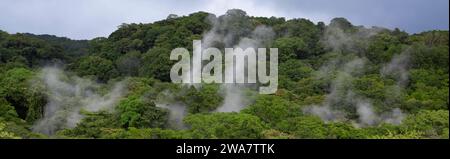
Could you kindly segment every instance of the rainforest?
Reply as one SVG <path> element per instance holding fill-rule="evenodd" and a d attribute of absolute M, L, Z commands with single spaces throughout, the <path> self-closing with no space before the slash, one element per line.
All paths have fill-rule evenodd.
<path fill-rule="evenodd" d="M 170 15 L 165 19 L 149 23 L 124 23 L 108 36 L 84 40 L 77 40 L 45 34 L 41 35 L 26 33 L 10 33 L 0 30 L 0 138 L 13 139 L 164 139 L 424 139 L 449 138 L 449 30 L 431 30 L 418 33 L 408 33 L 399 28 L 390 29 L 379 26 L 362 26 L 353 24 L 345 18 L 337 17 L 328 22 L 313 22 L 304 18 L 263 17 L 251 16 L 241 9 L 230 9 L 223 16 L 205 12 L 197 12 L 184 16 Z M 170 60 L 170 52 L 176 48 L 186 48 L 193 57 L 193 40 L 201 40 L 202 48 L 273 48 L 278 48 L 278 85 L 275 93 L 259 94 L 259 84 L 209 83 L 172 83 L 170 76 L 171 67 L 178 61 Z"/>

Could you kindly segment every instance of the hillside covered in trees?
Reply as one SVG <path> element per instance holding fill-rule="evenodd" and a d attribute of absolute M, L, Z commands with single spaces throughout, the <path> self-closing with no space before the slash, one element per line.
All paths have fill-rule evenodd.
<path fill-rule="evenodd" d="M 223 15 L 213 15 L 202 11 L 185 16 L 168 15 L 167 19 L 147 24 L 123 24 L 107 38 L 101 37 L 90 40 L 74 40 L 49 35 L 15 34 L 0 31 L 0 138 L 137 138 L 160 139 L 183 138 L 259 138 L 280 139 L 303 138 L 359 139 L 364 138 L 378 139 L 391 138 L 449 138 L 449 31 L 430 31 L 414 34 L 409 34 L 398 29 L 392 30 L 380 27 L 355 26 L 344 18 L 336 18 L 327 23 L 314 23 L 307 19 L 295 19 L 256 17 L 248 16 L 244 11 L 235 9 Z M 203 45 L 221 49 L 232 47 L 262 47 L 279 49 L 279 90 L 273 95 L 260 95 L 253 86 L 232 86 L 221 84 L 188 85 L 171 83 L 169 73 L 174 62 L 169 59 L 171 50 L 180 46 L 192 50 L 192 40 L 202 40 Z"/>

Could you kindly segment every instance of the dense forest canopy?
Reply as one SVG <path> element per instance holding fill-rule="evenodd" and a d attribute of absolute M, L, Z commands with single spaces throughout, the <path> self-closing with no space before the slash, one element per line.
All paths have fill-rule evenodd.
<path fill-rule="evenodd" d="M 0 138 L 224 138 L 438 138 L 449 138 L 449 133 L 449 46 L 449 32 L 434 30 L 411 35 L 398 29 L 391 30 L 387 28 L 356 26 L 344 18 L 334 18 L 327 26 L 324 22 L 314 23 L 307 19 L 295 19 L 256 17 L 248 16 L 245 11 L 234 9 L 220 16 L 204 12 L 198 12 L 185 16 L 169 15 L 167 19 L 147 24 L 123 24 L 107 38 L 101 37 L 90 40 L 74 40 L 49 35 L 15 34 L 0 31 Z M 169 59 L 171 50 L 178 47 L 192 49 L 192 40 L 203 40 L 204 45 L 221 49 L 228 47 L 270 47 L 279 49 L 279 90 L 273 95 L 261 95 L 251 87 L 230 86 L 217 84 L 204 84 L 199 86 L 170 83 L 170 67 L 176 62 Z"/>

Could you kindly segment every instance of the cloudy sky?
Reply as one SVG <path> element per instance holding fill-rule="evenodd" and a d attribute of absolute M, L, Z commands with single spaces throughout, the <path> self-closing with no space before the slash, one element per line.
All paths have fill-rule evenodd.
<path fill-rule="evenodd" d="M 251 16 L 273 16 L 291 18 L 306 18 L 315 22 L 322 21 L 328 23 L 333 17 L 344 17 L 350 20 L 355 25 L 371 26 L 375 25 L 390 28 L 397 27 L 410 33 L 414 33 L 432 29 L 440 29 L 449 30 L 449 0 L 328 0 L 222 0 L 195 0 L 189 1 L 177 0 L 54 0 L 0 0 L 0 29 L 10 33 L 27 32 L 38 34 L 50 34 L 77 39 L 89 39 L 101 36 L 107 36 L 122 23 L 147 23 L 166 18 L 168 14 L 186 15 L 198 11 L 205 11 L 219 15 L 224 14 L 228 9 L 237 8 L 245 10 Z"/>

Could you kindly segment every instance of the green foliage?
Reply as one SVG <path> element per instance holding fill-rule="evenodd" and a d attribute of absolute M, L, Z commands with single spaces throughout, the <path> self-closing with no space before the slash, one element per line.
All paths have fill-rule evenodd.
<path fill-rule="evenodd" d="M 58 136 L 65 137 L 89 138 L 98 138 L 102 137 L 103 133 L 103 129 L 110 128 L 118 128 L 121 126 L 120 125 L 117 121 L 115 116 L 114 115 L 107 112 L 103 112 L 93 113 L 86 112 L 82 115 L 86 116 L 80 121 L 82 122 L 78 123 L 76 127 L 72 129 L 65 129 L 58 132 L 57 133 Z"/>
<path fill-rule="evenodd" d="M 279 74 L 282 75 L 286 76 L 292 80 L 295 81 L 301 80 L 300 79 L 309 77 L 314 70 L 307 64 L 301 61 L 297 60 L 288 60 L 280 65 L 279 68 Z"/>
<path fill-rule="evenodd" d="M 190 138 L 189 133 L 185 131 L 177 131 L 168 129 L 152 128 L 138 129 L 132 127 L 127 130 L 121 129 L 104 129 L 102 138 L 111 139 L 177 139 Z"/>
<path fill-rule="evenodd" d="M 413 35 L 409 37 L 409 41 L 413 42 L 411 51 L 413 64 L 414 68 L 424 68 L 443 69 L 448 75 L 449 61 L 448 46 L 449 45 L 448 36 L 448 31 L 428 31 L 430 32 L 425 32 L 418 34 Z"/>
<path fill-rule="evenodd" d="M 230 139 L 239 138 L 262 138 L 262 133 L 265 128 L 258 117 L 252 115 L 239 113 L 213 113 L 211 114 L 197 114 L 188 116 L 184 119 L 185 123 L 189 125 L 191 129 L 190 130 L 193 138 L 226 138 Z"/>
<path fill-rule="evenodd" d="M 411 111 L 416 111 L 422 109 L 438 110 L 441 109 L 448 110 L 449 98 L 449 92 L 448 88 L 441 88 L 441 89 L 423 84 L 424 83 L 418 83 L 414 85 L 414 91 L 410 93 L 410 94 L 407 98 L 406 103 L 410 108 Z"/>
<path fill-rule="evenodd" d="M 273 45 L 274 48 L 278 48 L 279 50 L 279 61 L 283 61 L 282 62 L 286 61 L 290 59 L 294 59 L 298 58 L 302 56 L 307 56 L 305 51 L 306 49 L 306 45 L 302 38 L 294 37 L 291 38 L 287 37 L 283 37 L 285 38 L 280 38 L 275 41 Z"/>
<path fill-rule="evenodd" d="M 288 133 L 293 135 L 297 138 L 317 139 L 322 138 L 326 138 L 327 136 L 327 130 L 325 124 L 319 117 L 313 116 L 299 116 L 301 117 L 288 118 L 279 123 L 276 127 L 284 132 L 288 132 Z"/>
<path fill-rule="evenodd" d="M 287 89 L 292 89 L 292 91 L 302 99 L 313 96 L 321 95 L 325 93 L 326 92 L 329 85 L 329 81 L 325 79 L 318 79 L 311 77 L 307 77 L 309 78 L 304 78 L 299 81 L 295 83 L 291 86 L 287 87 Z"/>
<path fill-rule="evenodd" d="M 92 75 L 90 76 L 95 76 L 101 81 L 107 81 L 112 78 L 117 77 L 118 73 L 113 64 L 110 60 L 106 59 L 96 56 L 87 56 L 80 59 L 74 69 L 80 76 L 87 76 Z"/>
<path fill-rule="evenodd" d="M 127 89 L 129 96 L 143 96 L 147 94 L 149 94 L 155 97 L 157 92 L 152 92 L 157 88 L 151 87 L 159 82 L 155 80 L 150 78 L 134 77 L 132 78 L 128 78 L 126 81 L 127 85 Z"/>
<path fill-rule="evenodd" d="M 18 118 L 17 112 L 16 112 L 14 107 L 10 105 L 10 103 L 4 99 L 2 98 L 0 98 L 0 117 L 5 119 L 6 120 L 13 120 L 17 118 Z"/>
<path fill-rule="evenodd" d="M 418 131 L 409 131 L 402 134 L 397 134 L 389 132 L 387 135 L 377 135 L 368 137 L 368 138 L 373 139 L 421 139 L 422 137 L 422 133 Z"/>
<path fill-rule="evenodd" d="M 5 124 L 0 121 L 0 139 L 20 139 L 20 137 L 15 135 L 14 133 L 10 132 L 4 130 L 6 126 L 6 124 Z"/>
<path fill-rule="evenodd" d="M 400 41 L 397 36 L 392 35 L 389 33 L 381 33 L 371 37 L 371 41 L 365 53 L 368 59 L 377 64 L 389 61 L 393 56 L 395 53 L 399 53 L 402 52 L 402 46 L 400 45 Z"/>
<path fill-rule="evenodd" d="M 357 128 L 356 128 L 352 125 L 348 123 L 340 122 L 331 122 L 333 123 L 329 123 L 326 125 L 327 133 L 327 138 L 340 139 L 349 139 L 366 138 L 366 134 Z"/>
<path fill-rule="evenodd" d="M 0 76 L 0 99 L 3 98 L 2 105 L 3 109 L 9 109 L 7 105 L 13 106 L 19 118 L 25 119 L 31 122 L 41 117 L 42 112 L 41 111 L 46 102 L 45 97 L 41 92 L 36 92 L 35 88 L 31 87 L 31 83 L 29 80 L 33 77 L 34 73 L 28 69 L 20 68 L 17 68 L 9 70 L 4 74 Z M 12 115 L 11 109 L 8 114 Z"/>
<path fill-rule="evenodd" d="M 224 98 L 220 96 L 219 91 L 219 86 L 217 85 L 211 84 L 207 84 L 205 85 L 204 85 L 200 88 L 198 90 L 192 86 L 188 88 L 186 95 L 182 97 L 182 101 L 187 104 L 188 108 L 188 112 L 193 113 L 206 113 L 215 110 L 222 103 L 223 99 Z"/>
<path fill-rule="evenodd" d="M 291 102 L 276 96 L 266 95 L 259 95 L 254 104 L 250 105 L 244 111 L 243 109 L 243 113 L 247 113 L 258 117 L 264 122 L 269 124 L 269 125 L 273 126 L 287 118 L 294 117 L 300 115 L 301 111 L 300 107 L 295 105 Z"/>
<path fill-rule="evenodd" d="M 47 43 L 55 47 L 56 47 L 60 48 L 62 52 L 60 54 L 67 56 L 66 60 L 70 60 L 71 61 L 76 58 L 80 56 L 87 55 L 88 47 L 88 40 L 74 40 L 64 37 L 59 37 L 52 35 L 45 35 L 47 34 L 41 35 L 37 35 L 26 33 L 24 34 L 26 36 L 43 40 Z"/>
<path fill-rule="evenodd" d="M 444 87 L 448 87 L 449 74 L 444 72 L 443 70 L 439 70 L 421 69 L 413 69 L 411 70 L 410 71 L 411 83 L 414 84 L 422 83 L 423 84 L 429 86 L 441 88 Z"/>
<path fill-rule="evenodd" d="M 329 25 L 329 27 L 335 27 L 343 29 L 345 31 L 347 31 L 354 28 L 353 24 L 346 19 L 341 17 L 337 18 L 332 19 Z"/>
<path fill-rule="evenodd" d="M 131 51 L 120 57 L 115 61 L 117 68 L 118 71 L 121 75 L 126 76 L 136 76 L 139 74 L 139 70 L 141 63 L 141 53 L 137 51 Z"/>
<path fill-rule="evenodd" d="M 353 83 L 357 93 L 363 95 L 372 99 L 376 99 L 380 100 L 384 98 L 385 92 L 385 85 L 383 80 L 377 75 L 369 75 L 354 80 Z"/>
<path fill-rule="evenodd" d="M 150 77 L 161 80 L 162 81 L 170 81 L 170 71 L 171 67 L 174 62 L 170 60 L 169 56 L 170 52 L 170 50 L 166 48 L 158 47 L 156 47 L 151 49 L 146 53 L 142 55 L 142 66 L 139 71 L 139 75 L 142 76 L 146 77 Z"/>
<path fill-rule="evenodd" d="M 293 19 L 287 21 L 284 23 L 274 26 L 274 29 L 278 36 L 285 36 L 290 38 L 286 38 L 282 37 L 283 41 L 292 43 L 291 49 L 296 49 L 294 51 L 298 58 L 308 58 L 319 55 L 323 53 L 323 46 L 319 42 L 321 36 L 321 31 L 319 26 L 314 25 L 314 23 L 306 19 Z M 284 53 L 295 53 L 293 52 L 281 52 Z M 293 51 L 291 50 L 285 50 L 288 51 Z M 286 44 L 283 45 L 286 46 Z"/>
<path fill-rule="evenodd" d="M 296 83 L 300 80 L 311 76 L 311 75 L 314 70 L 306 63 L 302 61 L 294 59 L 292 59 L 287 61 L 280 64 L 279 67 L 279 79 L 280 77 L 279 83 L 279 87 L 282 88 L 291 90 L 297 87 Z"/>
<path fill-rule="evenodd" d="M 273 129 L 271 129 L 263 131 L 263 138 L 266 139 L 294 139 L 295 137 L 289 134 L 281 132 L 277 130 Z"/>
<path fill-rule="evenodd" d="M 42 81 L 37 80 L 39 70 L 44 66 L 55 64 L 84 78 L 94 78 L 103 83 L 98 89 L 106 92 L 114 81 L 126 80 L 125 93 L 116 107 L 108 112 L 89 112 L 82 110 L 83 119 L 74 127 L 61 130 L 52 138 L 128 138 L 151 139 L 186 138 L 267 138 L 271 139 L 312 138 L 357 139 L 365 138 L 384 139 L 427 138 L 448 138 L 449 76 L 448 31 L 429 31 L 411 35 L 399 29 L 390 30 L 378 27 L 368 28 L 354 25 L 344 18 L 333 18 L 328 26 L 322 22 L 316 24 L 306 19 L 295 19 L 255 17 L 248 16 L 246 12 L 238 9 L 231 9 L 224 15 L 218 17 L 209 13 L 199 12 L 184 16 L 170 15 L 167 19 L 146 24 L 122 24 L 111 35 L 90 40 L 74 40 L 50 35 L 12 34 L 0 31 L 0 138 L 45 138 L 49 136 L 31 132 L 33 124 L 44 115 L 49 93 Z M 254 29 L 263 26 L 271 27 L 275 33 L 273 39 L 264 41 L 263 46 L 279 49 L 279 79 L 278 91 L 273 95 L 257 95 L 245 92 L 242 98 L 249 98 L 249 105 L 239 113 L 219 113 L 213 112 L 223 103 L 224 93 L 217 84 L 203 84 L 198 88 L 170 83 L 170 70 L 175 61 L 168 60 L 172 48 L 183 47 L 192 52 L 192 40 L 202 39 L 213 26 L 216 33 L 226 35 L 224 42 L 217 41 L 210 45 L 220 49 L 237 45 L 245 37 L 251 37 Z M 353 102 L 349 102 L 349 93 L 370 102 L 375 113 L 382 119 L 394 108 L 400 108 L 406 117 L 400 125 L 381 123 L 376 125 L 355 127 L 358 116 Z M 179 130 L 172 129 L 168 120 L 170 110 L 156 107 L 155 102 L 163 102 L 185 104 L 188 114 L 184 119 L 185 129 Z M 304 113 L 302 108 L 313 105 L 320 105 L 324 103 L 340 110 L 347 119 L 323 122 L 319 117 Z M 396 56 L 401 53 L 407 55 L 409 60 L 404 72 L 409 80 L 401 85 L 395 75 L 385 75 L 380 70 Z M 345 64 L 354 59 L 364 59 L 365 65 L 361 68 L 350 68 L 357 70 L 358 74 L 349 74 Z M 61 96 L 61 100 L 71 100 L 70 103 L 78 103 L 77 98 Z"/>
<path fill-rule="evenodd" d="M 122 100 L 116 108 L 118 112 L 119 116 L 120 125 L 125 128 L 130 127 L 144 128 L 149 127 L 164 127 L 167 119 L 167 113 L 166 111 L 156 107 L 153 102 L 148 102 L 144 101 L 138 96 L 131 96 Z"/>
<path fill-rule="evenodd" d="M 448 138 L 449 122 L 449 111 L 447 110 L 421 110 L 416 114 L 409 116 L 404 122 L 404 126 L 408 129 L 415 131 L 424 132 L 423 136 L 429 138 L 439 138 L 443 136 L 448 135 L 447 136 L 443 138 Z"/>

